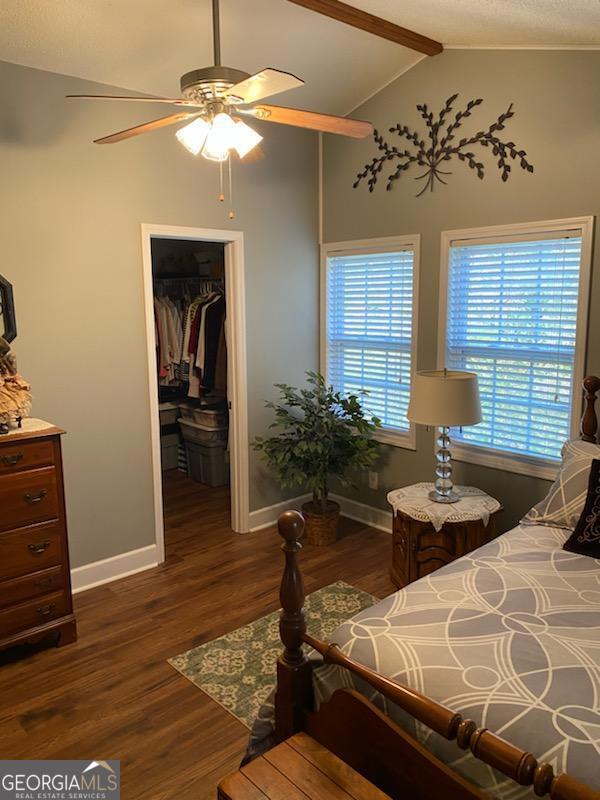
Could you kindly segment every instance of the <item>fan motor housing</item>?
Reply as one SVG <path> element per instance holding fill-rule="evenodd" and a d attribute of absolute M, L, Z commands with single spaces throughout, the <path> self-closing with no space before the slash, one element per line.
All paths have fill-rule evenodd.
<path fill-rule="evenodd" d="M 212 66 L 190 71 L 181 77 L 180 84 L 182 93 L 187 99 L 204 100 L 222 97 L 230 87 L 250 77 L 249 73 L 236 69 L 224 66 Z"/>

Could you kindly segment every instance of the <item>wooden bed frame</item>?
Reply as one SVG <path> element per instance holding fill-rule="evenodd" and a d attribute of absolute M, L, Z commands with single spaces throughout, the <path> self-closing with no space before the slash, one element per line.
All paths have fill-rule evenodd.
<path fill-rule="evenodd" d="M 436 758 L 367 699 L 354 690 L 338 689 L 316 712 L 312 684 L 312 666 L 302 649 L 305 643 L 322 655 L 324 662 L 346 668 L 413 717 L 448 740 L 455 740 L 459 748 L 470 749 L 475 757 L 524 786 L 532 786 L 537 797 L 548 796 L 553 800 L 600 800 L 600 793 L 566 774 L 555 775 L 550 763 L 541 763 L 530 753 L 522 750 L 437 702 L 416 691 L 384 677 L 347 657 L 335 644 L 327 644 L 308 634 L 303 609 L 305 594 L 297 558 L 304 529 L 303 517 L 297 511 L 287 511 L 279 517 L 278 526 L 285 558 L 285 566 L 280 591 L 281 606 L 280 633 L 284 649 L 278 661 L 275 712 L 276 739 L 281 741 L 300 731 L 305 731 L 390 796 L 399 800 L 489 800 L 488 794 L 470 783 Z M 600 387 L 600 377 L 590 376 L 584 382 L 584 408 L 581 424 L 581 439 L 590 442 L 600 442 L 595 403 Z"/>

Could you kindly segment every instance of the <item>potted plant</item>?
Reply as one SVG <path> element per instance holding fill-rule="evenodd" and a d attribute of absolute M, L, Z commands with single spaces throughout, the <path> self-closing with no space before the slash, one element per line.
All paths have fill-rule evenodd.
<path fill-rule="evenodd" d="M 283 487 L 306 486 L 312 493 L 313 499 L 301 507 L 306 523 L 307 540 L 314 544 L 326 544 L 336 540 L 340 509 L 339 504 L 328 499 L 328 480 L 334 476 L 344 485 L 351 485 L 348 476 L 352 471 L 368 468 L 378 456 L 378 443 L 372 438 L 374 431 L 382 425 L 378 417 L 366 417 L 358 395 L 345 396 L 328 386 L 322 374 L 306 372 L 308 387 L 300 390 L 286 384 L 276 384 L 281 396 L 279 403 L 267 402 L 266 406 L 275 412 L 275 420 L 269 427 L 280 429 L 277 434 L 268 438 L 257 437 L 252 446 L 262 453 L 264 459 L 276 473 Z"/>

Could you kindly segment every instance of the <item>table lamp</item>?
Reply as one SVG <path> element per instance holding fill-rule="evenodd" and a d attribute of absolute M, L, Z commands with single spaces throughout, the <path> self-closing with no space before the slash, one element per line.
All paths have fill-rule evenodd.
<path fill-rule="evenodd" d="M 445 369 L 440 370 L 416 372 L 412 382 L 410 400 L 407 415 L 408 419 L 415 423 L 440 428 L 440 432 L 437 441 L 438 449 L 436 455 L 437 460 L 435 488 L 428 496 L 437 503 L 456 503 L 461 497 L 453 491 L 449 428 L 476 424 L 481 421 L 481 411 L 477 377 L 475 373 Z"/>

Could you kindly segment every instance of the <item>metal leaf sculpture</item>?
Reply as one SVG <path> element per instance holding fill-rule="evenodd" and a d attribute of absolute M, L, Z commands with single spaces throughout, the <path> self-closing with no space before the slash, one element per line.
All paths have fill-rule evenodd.
<path fill-rule="evenodd" d="M 415 146 L 411 149 L 402 149 L 387 143 L 376 129 L 373 134 L 375 142 L 382 155 L 373 158 L 358 175 L 353 187 L 357 188 L 362 181 L 367 179 L 369 191 L 373 191 L 385 164 L 391 161 L 397 161 L 396 169 L 387 177 L 387 190 L 391 190 L 393 185 L 413 163 L 426 168 L 415 180 L 424 180 L 425 184 L 416 196 L 422 195 L 428 188 L 433 191 L 436 182 L 447 184 L 443 177 L 452 173 L 442 170 L 442 165 L 455 157 L 476 171 L 478 178 L 484 179 L 484 165 L 470 148 L 474 145 L 490 148 L 497 159 L 497 166 L 501 173 L 502 181 L 507 182 L 511 172 L 510 160 L 518 161 L 522 169 L 532 173 L 534 168 L 528 161 L 524 150 L 518 150 L 514 142 L 501 140 L 497 134 L 505 128 L 505 123 L 514 115 L 512 105 L 486 130 L 456 141 L 456 133 L 465 119 L 471 116 L 473 110 L 483 102 L 481 98 L 468 101 L 466 109 L 457 111 L 452 121 L 447 121 L 459 94 L 455 94 L 448 98 L 436 120 L 426 104 L 417 105 L 417 109 L 426 122 L 428 142 L 417 133 L 412 131 L 406 126 L 398 124 L 390 128 L 389 132 L 407 140 Z"/>

